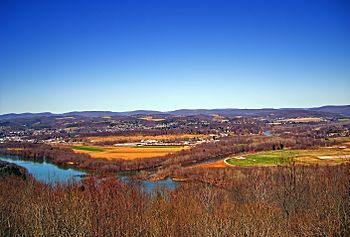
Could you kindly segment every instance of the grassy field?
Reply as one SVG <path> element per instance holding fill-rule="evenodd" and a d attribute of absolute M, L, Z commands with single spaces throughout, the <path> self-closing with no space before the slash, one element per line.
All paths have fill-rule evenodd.
<path fill-rule="evenodd" d="M 89 151 L 94 152 L 102 152 L 107 150 L 111 148 L 96 147 L 92 146 L 72 146 L 72 149 L 77 150 Z"/>
<path fill-rule="evenodd" d="M 335 147 L 333 148 L 322 148 L 311 150 L 283 150 L 273 151 L 261 152 L 254 154 L 250 154 L 242 156 L 238 156 L 232 157 L 225 159 L 225 163 L 230 165 L 241 166 L 250 166 L 254 165 L 258 166 L 275 165 L 287 163 L 289 161 L 293 160 L 298 163 L 307 164 L 316 164 L 314 163 L 323 164 L 334 164 L 344 162 L 349 162 L 350 158 L 319 159 L 323 156 L 335 156 L 333 157 L 342 156 L 346 156 L 350 155 L 350 148 L 340 149 Z"/>
<path fill-rule="evenodd" d="M 89 154 L 93 158 L 119 159 L 124 159 L 128 160 L 142 158 L 147 158 L 163 156 L 172 153 L 185 149 L 190 148 L 186 146 L 182 147 L 183 146 L 143 146 L 139 147 L 137 146 L 133 147 L 129 147 L 103 146 L 70 146 L 76 152 Z"/>
<path fill-rule="evenodd" d="M 281 151 L 272 151 L 253 154 L 251 154 L 241 157 L 234 157 L 227 159 L 226 160 L 227 163 L 233 165 L 239 166 L 243 166 L 260 165 L 258 166 L 267 165 L 276 165 L 285 163 L 288 159 L 295 156 L 295 152 L 293 151 L 283 150 Z"/>

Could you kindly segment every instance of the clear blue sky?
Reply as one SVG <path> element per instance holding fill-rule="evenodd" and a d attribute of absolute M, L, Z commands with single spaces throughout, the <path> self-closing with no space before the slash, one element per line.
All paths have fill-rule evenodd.
<path fill-rule="evenodd" d="M 101 110 L 124 111 L 137 109 L 170 110 L 182 108 L 225 108 L 306 107 L 330 104 L 350 104 L 350 4 L 348 0 L 292 0 L 262 0 L 258 1 L 242 0 L 221 1 L 187 0 L 159 0 L 97 1 L 51 0 L 36 1 L 0 0 L 0 113 L 21 112 L 63 112 L 77 110 Z"/>

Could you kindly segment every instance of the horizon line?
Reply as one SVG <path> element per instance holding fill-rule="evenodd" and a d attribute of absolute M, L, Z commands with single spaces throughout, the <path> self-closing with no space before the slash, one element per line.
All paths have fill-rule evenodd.
<path fill-rule="evenodd" d="M 168 110 L 162 110 L 142 109 L 129 110 L 123 111 L 103 110 L 73 110 L 65 112 L 53 112 L 49 111 L 35 112 L 17 112 L 1 113 L 0 115 L 17 114 L 27 114 L 25 113 L 33 114 L 50 113 L 54 115 L 58 115 L 62 114 L 78 112 L 105 112 L 120 113 L 124 113 L 140 111 L 150 111 L 164 113 L 172 112 L 182 110 L 226 110 L 230 109 L 245 110 L 255 110 L 272 109 L 276 110 L 291 109 L 307 109 L 324 107 L 333 106 L 350 106 L 350 104 L 328 104 L 319 106 L 303 107 L 286 107 L 272 108 L 274 107 L 267 108 L 269 107 L 261 108 L 232 108 L 234 107 L 228 108 L 197 108 L 191 109 L 187 108 Z"/>

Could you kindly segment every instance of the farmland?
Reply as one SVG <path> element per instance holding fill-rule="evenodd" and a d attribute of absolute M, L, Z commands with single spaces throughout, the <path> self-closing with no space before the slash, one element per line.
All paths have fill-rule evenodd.
<path fill-rule="evenodd" d="M 320 122 L 321 120 L 321 118 L 311 117 L 304 117 L 300 118 L 292 118 L 278 121 L 281 122 L 290 122 L 301 123 L 316 122 Z"/>
<path fill-rule="evenodd" d="M 108 148 L 99 147 L 87 146 L 72 146 L 72 149 L 77 150 L 87 151 L 96 152 L 101 152 L 107 150 Z"/>
<path fill-rule="evenodd" d="M 184 141 L 191 141 L 201 139 L 205 139 L 209 136 L 205 135 L 181 134 L 175 134 L 171 135 L 151 135 L 147 136 L 143 135 L 123 136 L 101 136 L 85 137 L 80 145 L 70 145 L 66 147 L 73 149 L 76 153 L 84 153 L 89 155 L 93 158 L 118 159 L 131 160 L 135 159 L 159 157 L 174 153 L 185 149 L 189 149 L 190 147 L 186 145 L 182 145 Z M 106 142 L 119 144 L 117 145 L 100 145 L 100 143 L 106 143 Z M 176 141 L 176 145 L 172 144 Z M 151 145 L 147 145 L 149 141 Z M 127 142 L 134 142 L 132 143 L 125 143 Z"/>
<path fill-rule="evenodd" d="M 184 147 L 180 146 L 123 146 L 118 147 L 114 146 L 70 146 L 74 151 L 78 153 L 84 153 L 88 154 L 93 158 L 119 159 L 131 160 L 135 159 L 144 158 L 149 158 L 162 156 L 179 151 L 185 149 L 189 149 L 185 145 Z"/>
<path fill-rule="evenodd" d="M 166 120 L 163 118 L 155 118 L 151 116 L 147 116 L 143 117 L 139 118 L 139 119 L 147 121 L 151 121 L 158 122 Z"/>

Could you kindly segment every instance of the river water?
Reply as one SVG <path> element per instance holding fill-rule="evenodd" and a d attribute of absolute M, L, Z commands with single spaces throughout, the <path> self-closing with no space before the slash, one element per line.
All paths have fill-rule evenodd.
<path fill-rule="evenodd" d="M 26 168 L 31 175 L 37 180 L 41 182 L 48 183 L 66 183 L 74 181 L 80 181 L 82 175 L 86 174 L 85 172 L 69 168 L 67 169 L 59 167 L 51 163 L 45 162 L 46 161 L 40 162 L 36 162 L 23 159 L 13 156 L 5 156 L 1 155 L 0 160 L 10 162 L 8 163 L 13 163 L 22 167 Z"/>
<path fill-rule="evenodd" d="M 32 161 L 13 156 L 8 156 L 0 155 L 0 160 L 16 164 L 23 167 L 27 169 L 30 174 L 37 180 L 44 183 L 50 184 L 61 183 L 78 182 L 82 179 L 82 175 L 86 175 L 86 172 L 70 168 L 64 168 L 48 162 L 43 161 L 43 162 Z M 141 186 L 146 192 L 150 193 L 159 188 L 165 187 L 170 189 L 174 189 L 177 184 L 172 179 L 168 178 L 166 179 L 153 182 L 145 180 L 142 180 L 138 182 Z M 129 181 L 128 175 L 120 176 L 119 177 L 122 181 L 127 182 Z"/>

